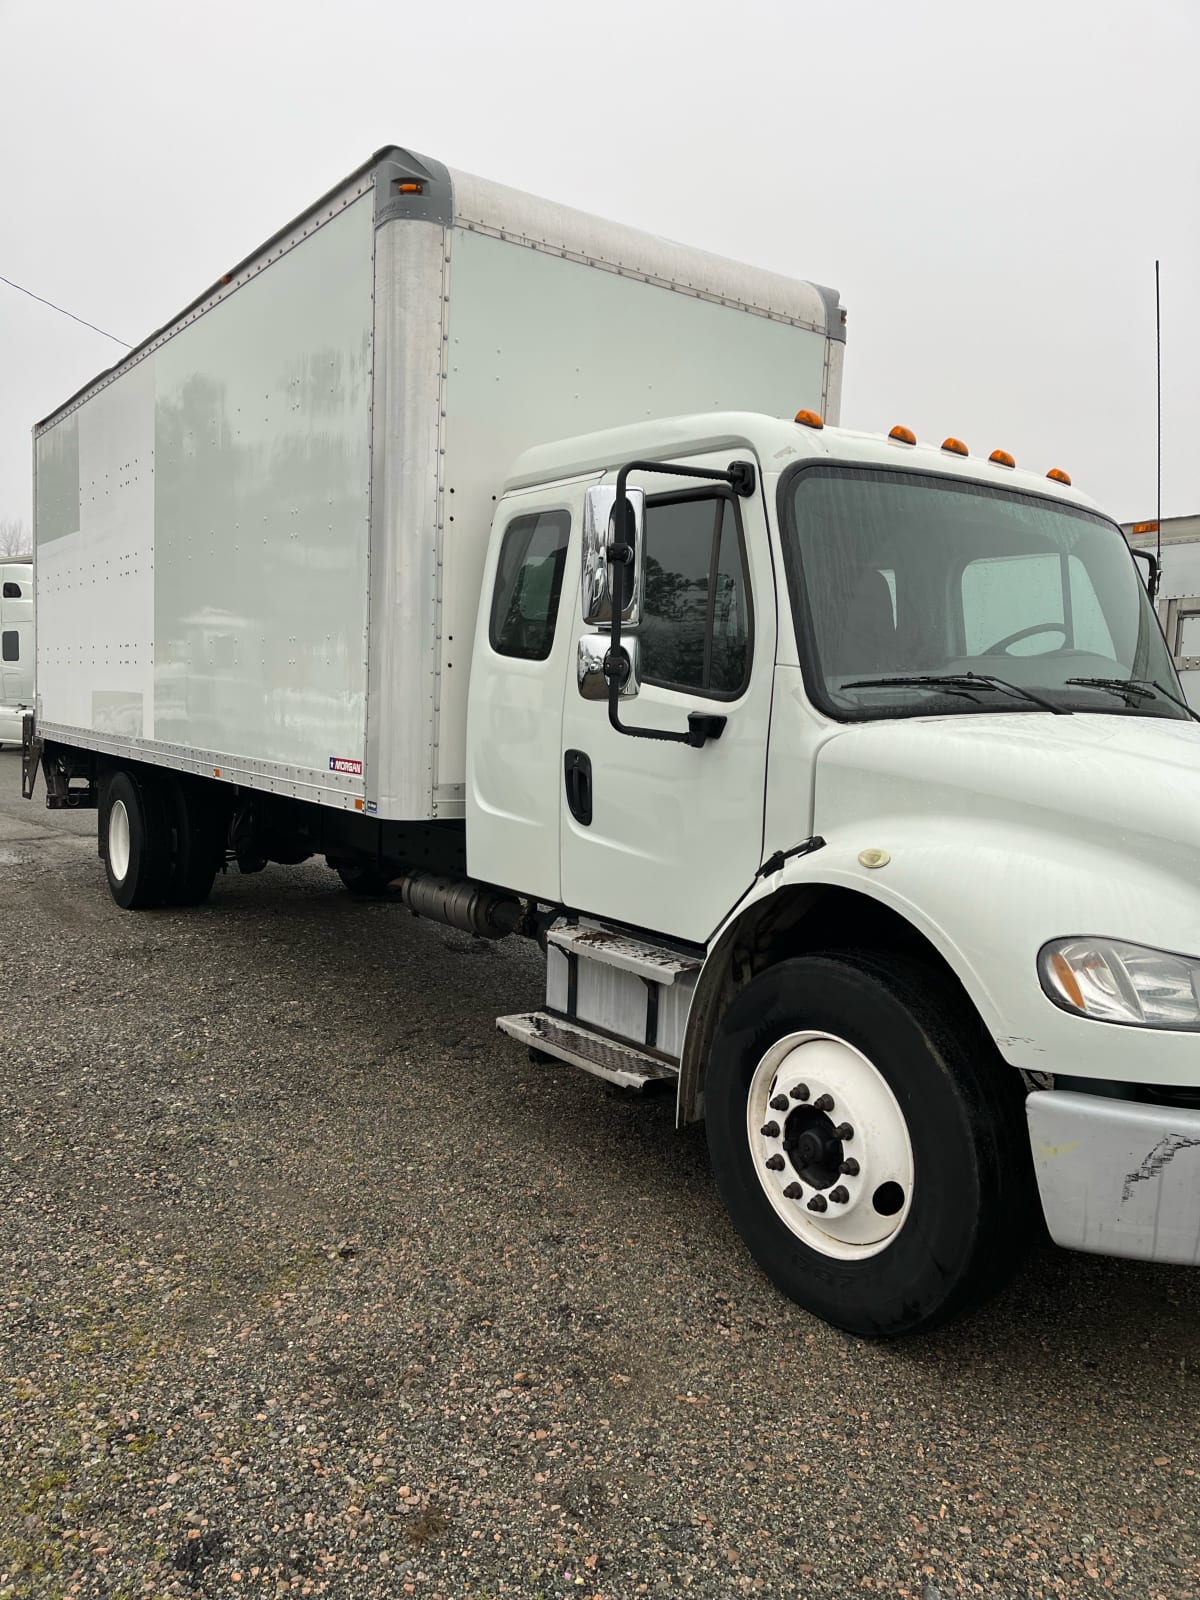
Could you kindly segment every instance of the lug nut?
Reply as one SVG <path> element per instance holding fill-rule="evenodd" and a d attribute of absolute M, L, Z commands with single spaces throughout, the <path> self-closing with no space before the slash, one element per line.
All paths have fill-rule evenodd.
<path fill-rule="evenodd" d="M 803 1194 L 803 1186 L 798 1182 L 794 1181 L 787 1186 L 783 1192 L 785 1197 L 795 1200 L 802 1198 Z"/>
<path fill-rule="evenodd" d="M 824 1196 L 820 1194 L 816 1194 L 808 1203 L 808 1209 L 813 1212 L 822 1213 L 827 1210 L 827 1202 Z"/>
<path fill-rule="evenodd" d="M 810 1092 L 809 1087 L 805 1084 L 798 1084 L 791 1089 L 790 1094 L 792 1099 L 802 1102 L 807 1101 L 810 1097 Z"/>
<path fill-rule="evenodd" d="M 769 1158 L 765 1164 L 768 1170 L 775 1171 L 780 1171 L 784 1169 L 785 1163 L 784 1156 L 777 1154 Z"/>
<path fill-rule="evenodd" d="M 783 1111 L 789 1109 L 789 1103 L 787 1098 L 784 1094 L 779 1094 L 772 1098 L 769 1103 L 771 1108 L 778 1111 Z"/>
<path fill-rule="evenodd" d="M 850 1197 L 847 1189 L 843 1185 L 839 1185 L 829 1192 L 829 1200 L 834 1203 L 840 1204 L 844 1204 L 848 1202 Z"/>
<path fill-rule="evenodd" d="M 851 1124 L 843 1122 L 836 1127 L 834 1131 L 834 1136 L 840 1141 L 848 1141 L 853 1139 L 854 1135 L 854 1130 Z"/>
<path fill-rule="evenodd" d="M 853 1158 L 848 1158 L 840 1164 L 839 1173 L 849 1176 L 857 1176 L 861 1170 L 858 1161 Z"/>
<path fill-rule="evenodd" d="M 772 1121 L 765 1124 L 760 1130 L 762 1136 L 770 1138 L 778 1138 L 780 1130 L 779 1126 L 776 1122 Z"/>
<path fill-rule="evenodd" d="M 834 1101 L 831 1095 L 827 1093 L 822 1093 L 813 1103 L 814 1109 L 824 1112 L 832 1111 L 834 1107 Z"/>

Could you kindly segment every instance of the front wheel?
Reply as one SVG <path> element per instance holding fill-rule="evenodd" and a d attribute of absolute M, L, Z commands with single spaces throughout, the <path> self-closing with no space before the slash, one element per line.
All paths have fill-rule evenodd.
<path fill-rule="evenodd" d="M 790 959 L 756 977 L 735 999 L 718 1032 L 706 1083 L 706 1121 L 715 1178 L 730 1215 L 756 1260 L 786 1294 L 822 1319 L 858 1335 L 885 1337 L 926 1330 L 971 1309 L 1007 1281 L 1036 1225 L 1035 1198 L 1018 1076 L 1000 1060 L 967 1004 L 918 964 L 889 956 L 848 953 Z"/>

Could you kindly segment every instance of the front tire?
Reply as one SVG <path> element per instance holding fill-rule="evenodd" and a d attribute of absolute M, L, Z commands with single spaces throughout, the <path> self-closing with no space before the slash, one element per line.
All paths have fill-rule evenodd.
<path fill-rule="evenodd" d="M 1036 1207 L 1019 1078 L 998 1056 L 968 1004 L 917 963 L 886 955 L 836 954 L 790 959 L 756 977 L 734 1000 L 718 1032 L 706 1081 L 706 1127 L 716 1182 L 732 1219 L 758 1263 L 791 1299 L 835 1326 L 871 1338 L 928 1330 L 971 1309 L 1000 1288 L 1012 1273 L 1036 1227 Z"/>
<path fill-rule="evenodd" d="M 120 770 L 113 773 L 104 785 L 99 816 L 102 855 L 112 899 L 123 909 L 138 910 L 162 905 L 167 895 L 172 865 L 171 835 L 163 783 L 153 775 Z"/>

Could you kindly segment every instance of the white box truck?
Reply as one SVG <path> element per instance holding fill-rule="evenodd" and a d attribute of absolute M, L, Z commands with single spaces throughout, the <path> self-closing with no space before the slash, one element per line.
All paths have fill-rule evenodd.
<path fill-rule="evenodd" d="M 24 715 L 32 709 L 34 675 L 32 562 L 23 560 L 0 560 L 0 744 L 18 744 L 22 741 Z"/>
<path fill-rule="evenodd" d="M 1148 596 L 1120 530 L 1055 469 L 1045 476 L 895 427 L 885 438 L 837 428 L 844 320 L 835 293 L 722 261 L 486 183 L 394 147 L 371 161 L 35 429 L 37 702 L 25 738 L 25 792 L 42 770 L 51 806 L 95 805 L 109 889 L 129 909 L 200 902 L 220 869 L 323 857 L 353 886 L 478 935 L 535 937 L 546 951 L 545 1007 L 499 1022 L 522 1045 L 621 1085 L 673 1089 L 681 1124 L 704 1117 L 718 1186 L 750 1251 L 787 1295 L 834 1324 L 874 1337 L 922 1330 L 969 1309 L 1004 1279 L 1043 1221 L 1065 1246 L 1177 1263 L 1200 1257 L 1200 839 L 1194 823 L 1200 744 Z"/>

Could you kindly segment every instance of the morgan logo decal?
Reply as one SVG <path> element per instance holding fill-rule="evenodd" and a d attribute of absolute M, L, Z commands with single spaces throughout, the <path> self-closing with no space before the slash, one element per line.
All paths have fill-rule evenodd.
<path fill-rule="evenodd" d="M 363 776 L 363 762 L 359 760 L 330 756 L 329 761 L 329 770 L 334 773 L 357 776 Z"/>

